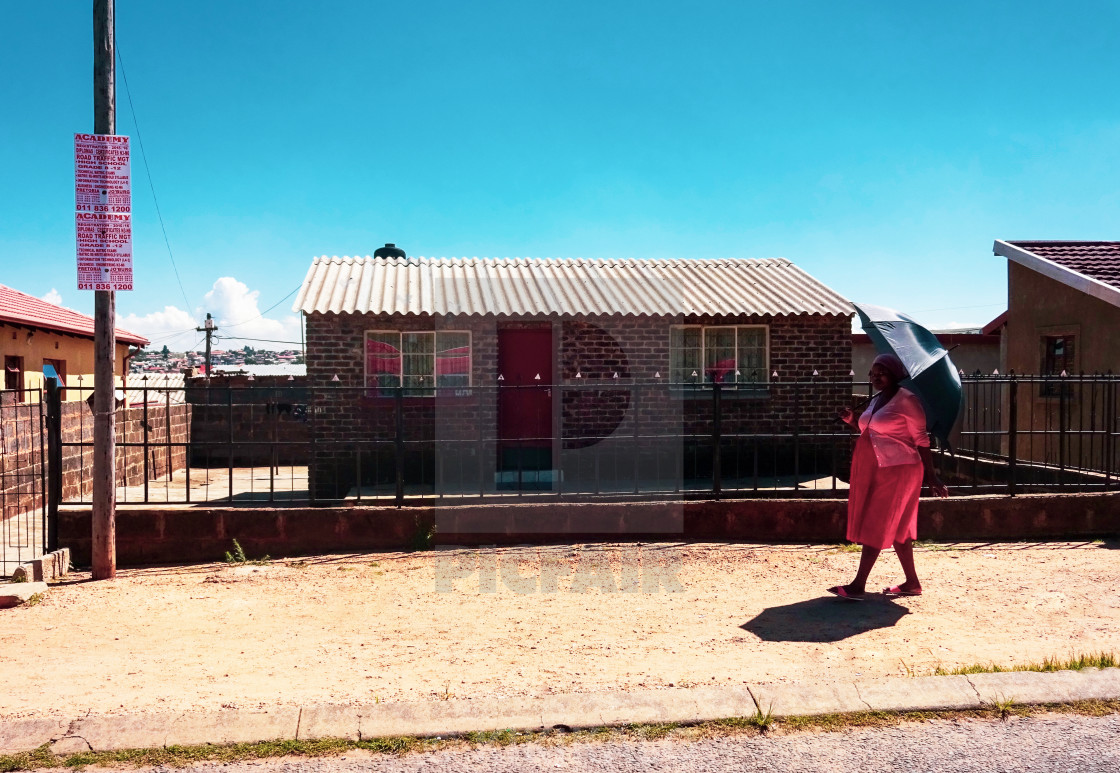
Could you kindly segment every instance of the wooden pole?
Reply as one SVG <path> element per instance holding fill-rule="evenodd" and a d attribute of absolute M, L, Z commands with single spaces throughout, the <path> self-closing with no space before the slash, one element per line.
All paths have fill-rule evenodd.
<path fill-rule="evenodd" d="M 95 327 L 93 496 L 92 541 L 92 575 L 95 580 L 114 578 L 116 566 L 115 531 L 115 302 L 113 291 L 98 290 L 95 294 Z M 94 59 L 94 134 L 115 135 L 115 38 L 114 0 L 93 0 Z"/>

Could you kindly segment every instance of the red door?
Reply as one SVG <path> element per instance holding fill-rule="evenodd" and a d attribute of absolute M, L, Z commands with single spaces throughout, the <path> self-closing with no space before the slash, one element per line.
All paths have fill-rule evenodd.
<path fill-rule="evenodd" d="M 553 351 L 551 328 L 498 330 L 498 370 L 500 375 L 498 399 L 499 470 L 543 470 L 551 468 Z"/>

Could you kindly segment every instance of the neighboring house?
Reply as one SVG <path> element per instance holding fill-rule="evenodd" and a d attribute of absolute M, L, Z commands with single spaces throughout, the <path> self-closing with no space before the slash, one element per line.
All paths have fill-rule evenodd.
<path fill-rule="evenodd" d="M 1008 258 L 1008 310 L 1004 334 L 1007 341 L 1003 372 L 1015 371 L 1020 374 L 1056 375 L 1064 371 L 1068 374 L 1120 373 L 1120 269 L 1120 242 L 1080 241 L 998 241 L 994 242 L 994 254 Z"/>
<path fill-rule="evenodd" d="M 993 253 L 1008 259 L 1008 309 L 1003 328 L 1004 348 L 1001 373 L 1050 377 L 1037 383 L 1015 385 L 1019 399 L 1017 409 L 1017 456 L 1061 468 L 1072 467 L 1116 470 L 1115 444 L 1111 440 L 1120 429 L 1116 381 L 1090 377 L 1120 373 L 1120 242 L 1090 241 L 995 241 Z"/>
<path fill-rule="evenodd" d="M 440 487 L 440 477 L 459 469 L 461 486 L 533 480 L 547 487 L 560 481 L 574 485 L 594 464 L 597 484 L 607 474 L 603 448 L 616 445 L 626 471 L 645 464 L 643 475 L 663 475 L 665 457 L 680 477 L 682 435 L 711 432 L 712 383 L 721 383 L 723 430 L 774 433 L 833 431 L 835 409 L 851 390 L 840 385 L 825 392 L 789 387 L 788 381 L 846 380 L 850 365 L 851 303 L 786 260 L 666 260 L 349 258 L 324 257 L 313 260 L 294 307 L 306 316 L 307 375 L 312 388 L 340 386 L 334 393 L 320 393 L 312 414 L 314 449 L 311 473 L 313 490 L 320 496 L 343 496 L 357 483 L 381 485 L 392 479 L 394 432 L 403 427 L 402 454 L 426 446 L 436 458 L 409 457 L 421 477 Z"/>
<path fill-rule="evenodd" d="M 10 399 L 23 400 L 20 390 L 40 389 L 43 385 L 43 365 L 52 365 L 67 387 L 92 387 L 94 378 L 94 318 L 47 302 L 0 284 L 0 355 L 3 361 L 4 373 L 3 390 L 15 390 Z M 117 327 L 116 332 L 116 386 L 123 386 L 127 375 L 129 346 L 143 347 L 149 343 L 148 339 Z M 69 389 L 64 394 L 64 399 L 71 400 L 85 399 L 92 392 Z"/>
<path fill-rule="evenodd" d="M 932 330 L 944 347 L 950 351 L 950 356 L 955 366 L 966 375 L 990 375 L 1001 367 L 1001 346 L 1000 323 L 1004 315 L 1000 316 L 980 329 Z M 852 338 L 852 370 L 855 381 L 865 381 L 877 351 L 869 336 L 863 333 L 853 333 Z"/>

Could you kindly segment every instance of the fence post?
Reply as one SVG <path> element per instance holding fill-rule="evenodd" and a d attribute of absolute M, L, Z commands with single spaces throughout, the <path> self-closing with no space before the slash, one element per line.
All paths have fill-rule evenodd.
<path fill-rule="evenodd" d="M 403 386 L 397 386 L 395 392 L 395 445 L 396 479 L 395 502 L 398 508 L 403 506 L 404 494 L 404 477 L 403 454 L 404 449 L 403 428 Z"/>
<path fill-rule="evenodd" d="M 1067 402 L 1067 386 L 1065 377 L 1060 377 L 1059 385 L 1058 436 L 1059 473 L 1058 482 L 1062 486 L 1065 477 L 1066 461 L 1066 424 Z"/>
<path fill-rule="evenodd" d="M 143 431 L 143 452 L 144 492 L 143 500 L 145 504 L 149 502 L 149 481 L 151 472 L 149 458 L 149 428 L 148 399 L 149 395 L 147 383 L 147 374 L 143 378 L 142 394 L 143 396 L 143 417 L 141 422 Z"/>
<path fill-rule="evenodd" d="M 800 422 L 802 418 L 801 413 L 801 398 L 800 385 L 799 381 L 795 378 L 793 383 L 794 391 L 794 411 L 793 434 L 793 452 L 794 474 L 793 487 L 795 491 L 798 487 L 800 482 Z"/>
<path fill-rule="evenodd" d="M 1114 428 L 1117 422 L 1116 409 L 1115 384 L 1110 373 L 1105 383 L 1104 434 L 1103 464 L 1105 475 L 1105 490 L 1109 491 L 1112 487 L 1113 477 L 1112 473 L 1114 461 Z"/>
<path fill-rule="evenodd" d="M 712 434 L 712 478 L 713 492 L 716 499 L 720 499 L 722 486 L 721 473 L 721 448 L 722 420 L 722 389 L 720 381 L 713 381 Z"/>
<path fill-rule="evenodd" d="M 1009 384 L 1008 468 L 1008 496 L 1015 496 L 1016 492 L 1015 482 L 1017 471 L 1017 417 L 1018 409 L 1017 400 L 1018 386 L 1016 377 L 1012 375 Z"/>
<path fill-rule="evenodd" d="M 61 391 L 58 379 L 46 378 L 47 424 L 47 467 L 48 471 L 46 496 L 47 506 L 47 552 L 53 552 L 59 548 L 58 521 L 59 506 L 62 495 L 62 482 L 63 466 L 62 462 L 61 411 Z"/>
<path fill-rule="evenodd" d="M 225 388 L 227 397 L 228 440 L 227 455 L 227 467 L 228 483 L 227 488 L 229 500 L 232 504 L 234 500 L 234 448 L 235 441 L 232 384 L 231 380 L 227 379 Z M 207 373 L 209 383 L 209 367 Z M 208 396 L 211 392 L 208 387 Z"/>

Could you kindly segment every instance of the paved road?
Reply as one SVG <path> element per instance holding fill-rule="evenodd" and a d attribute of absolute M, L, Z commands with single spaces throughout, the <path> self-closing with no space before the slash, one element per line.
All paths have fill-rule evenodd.
<path fill-rule="evenodd" d="M 667 740 L 652 742 L 582 743 L 553 748 L 526 745 L 406 756 L 402 758 L 348 754 L 345 758 L 289 759 L 227 765 L 211 764 L 182 769 L 188 771 L 234 773 L 349 773 L 359 771 L 383 771 L 397 773 L 444 770 L 478 773 L 549 771 L 694 771 L 698 773 L 793 771 L 809 773 L 906 771 L 910 773 L 1001 773 L 1017 771 L 1036 773 L 1120 773 L 1120 714 L 1099 718 L 1058 715 L 1046 715 L 1000 722 L 995 720 L 939 721 L 882 729 L 760 737 L 730 737 L 694 742 Z"/>

